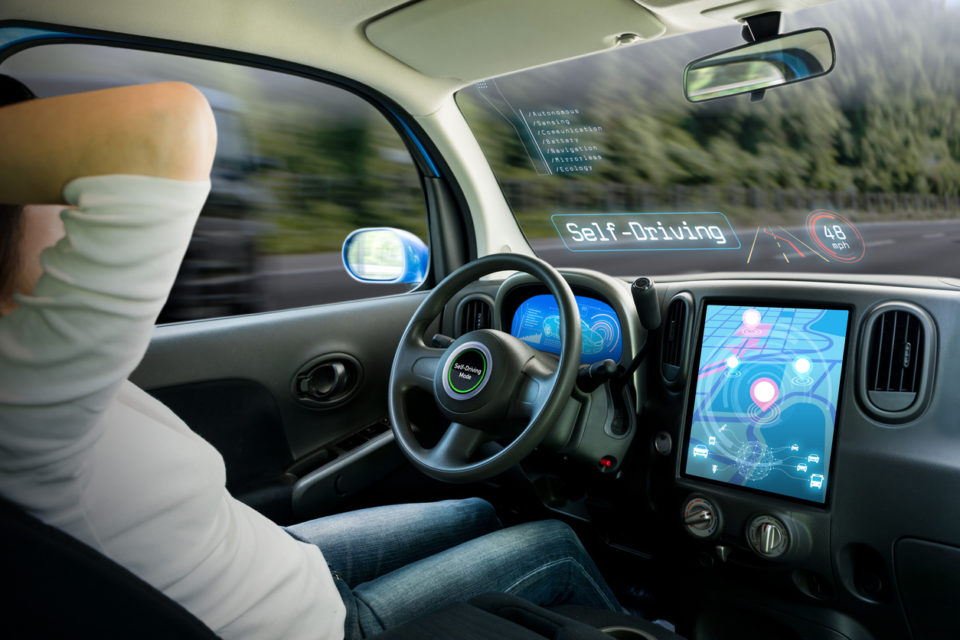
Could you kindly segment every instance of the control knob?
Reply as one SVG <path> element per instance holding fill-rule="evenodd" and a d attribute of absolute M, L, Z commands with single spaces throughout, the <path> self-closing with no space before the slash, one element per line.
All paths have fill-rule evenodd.
<path fill-rule="evenodd" d="M 747 538 L 750 545 L 757 554 L 765 558 L 775 558 L 784 554 L 789 547 L 789 535 L 786 527 L 783 522 L 773 516 L 763 515 L 754 519 L 748 527 Z"/>
<path fill-rule="evenodd" d="M 719 510 L 709 501 L 702 497 L 691 497 L 684 505 L 682 517 L 684 526 L 689 533 L 695 537 L 705 539 L 714 535 L 719 530 L 720 518 Z"/>

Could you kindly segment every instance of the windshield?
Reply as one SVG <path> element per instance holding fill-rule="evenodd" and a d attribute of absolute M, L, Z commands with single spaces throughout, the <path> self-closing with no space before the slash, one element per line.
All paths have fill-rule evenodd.
<path fill-rule="evenodd" d="M 684 65 L 700 57 L 744 43 L 736 26 L 640 44 L 478 83 L 457 93 L 458 103 L 477 138 L 524 233 L 539 256 L 558 266 L 594 268 L 614 275 L 665 275 L 723 271 L 812 272 L 960 276 L 960 0 L 845 0 L 783 16 L 780 32 L 823 26 L 834 36 L 837 64 L 828 76 L 771 90 L 758 103 L 743 95 L 697 104 L 686 101 L 682 88 Z"/>

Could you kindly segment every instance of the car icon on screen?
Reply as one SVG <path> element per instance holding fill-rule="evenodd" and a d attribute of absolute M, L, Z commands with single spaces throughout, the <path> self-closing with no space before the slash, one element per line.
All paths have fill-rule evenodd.
<path fill-rule="evenodd" d="M 693 457 L 696 458 L 698 457 L 707 458 L 709 454 L 709 450 L 705 445 L 700 444 L 693 446 Z"/>
<path fill-rule="evenodd" d="M 796 470 L 802 472 L 806 472 L 808 468 L 806 463 L 800 463 L 796 465 Z"/>
<path fill-rule="evenodd" d="M 808 455 L 807 461 L 813 463 L 819 463 L 820 459 L 819 455 L 815 454 L 812 454 Z"/>
<path fill-rule="evenodd" d="M 824 477 L 822 474 L 812 474 L 810 477 L 810 487 L 813 488 L 818 488 L 816 489 L 822 488 Z"/>

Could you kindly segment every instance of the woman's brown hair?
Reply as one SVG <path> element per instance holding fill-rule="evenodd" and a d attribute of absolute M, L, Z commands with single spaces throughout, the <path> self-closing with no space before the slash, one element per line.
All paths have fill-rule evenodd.
<path fill-rule="evenodd" d="M 19 257 L 19 246 L 22 234 L 22 217 L 23 205 L 0 204 L 0 300 L 6 299 L 13 293 L 12 289 L 16 280 Z M 0 108 L 13 104 L 36 98 L 35 94 L 22 83 L 11 77 L 4 75 L 0 75 Z"/>

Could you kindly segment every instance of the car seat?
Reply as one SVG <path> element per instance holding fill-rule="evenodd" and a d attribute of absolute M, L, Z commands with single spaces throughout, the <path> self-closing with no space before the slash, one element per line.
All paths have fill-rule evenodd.
<path fill-rule="evenodd" d="M 213 640 L 219 637 L 186 609 L 120 565 L 67 534 L 34 518 L 12 503 L 0 497 L 0 569 L 9 588 L 3 598 L 5 638 L 130 637 L 147 640 Z M 548 611 L 514 597 L 491 593 L 473 600 L 471 604 L 458 603 L 383 634 L 390 640 L 457 637 L 466 630 L 464 626 L 472 619 L 475 623 L 470 638 L 508 640 L 543 638 L 582 640 L 598 637 L 623 637 L 661 640 L 679 637 L 648 622 L 617 613 L 570 609 L 563 612 L 583 622 Z M 632 635 L 604 635 L 596 629 L 613 625 L 643 628 Z"/>

